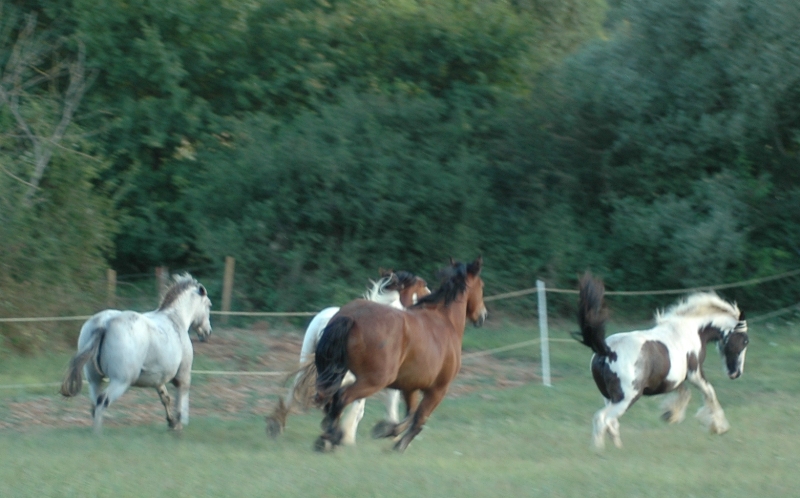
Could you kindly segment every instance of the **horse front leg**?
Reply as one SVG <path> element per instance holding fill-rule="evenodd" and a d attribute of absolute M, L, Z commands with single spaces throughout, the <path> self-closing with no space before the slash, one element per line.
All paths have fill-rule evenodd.
<path fill-rule="evenodd" d="M 413 421 L 410 426 L 393 448 L 399 452 L 403 452 L 414 438 L 420 433 L 427 419 L 433 411 L 443 399 L 447 391 L 447 386 L 424 391 L 424 395 L 422 400 L 414 412 L 413 417 Z"/>
<path fill-rule="evenodd" d="M 409 426 L 413 419 L 413 415 L 417 408 L 419 403 L 419 391 L 414 390 L 402 392 L 406 406 L 406 415 L 402 421 L 397 422 L 393 422 L 389 420 L 381 420 L 372 428 L 372 437 L 378 439 L 378 438 L 395 437 L 403 433 Z M 393 390 L 399 393 L 401 391 Z"/>
<path fill-rule="evenodd" d="M 688 376 L 691 382 L 700 389 L 704 397 L 704 406 L 699 409 L 696 415 L 712 434 L 722 434 L 728 431 L 730 427 L 723 410 L 718 401 L 714 388 L 703 376 L 699 369 Z"/>

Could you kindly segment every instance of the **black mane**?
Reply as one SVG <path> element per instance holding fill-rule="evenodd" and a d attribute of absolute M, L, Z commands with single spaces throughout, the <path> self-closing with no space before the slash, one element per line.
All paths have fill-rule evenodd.
<path fill-rule="evenodd" d="M 442 280 L 440 288 L 428 295 L 421 298 L 411 307 L 418 307 L 443 302 L 446 307 L 460 295 L 466 291 L 467 285 L 466 277 L 468 269 L 464 263 L 455 263 L 453 266 L 443 269 L 440 273 Z"/>
<path fill-rule="evenodd" d="M 410 285 L 414 284 L 418 280 L 418 276 L 411 272 L 405 271 L 399 271 L 394 273 L 397 278 L 398 284 L 399 289 L 403 289 Z"/>

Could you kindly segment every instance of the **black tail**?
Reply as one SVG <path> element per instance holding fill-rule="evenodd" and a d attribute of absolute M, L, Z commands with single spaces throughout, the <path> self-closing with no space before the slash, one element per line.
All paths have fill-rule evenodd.
<path fill-rule="evenodd" d="M 327 404 L 339 388 L 348 369 L 347 362 L 347 341 L 348 335 L 354 324 L 354 320 L 350 317 L 341 316 L 333 318 L 325 328 L 316 348 L 314 361 L 317 371 L 316 390 L 317 388 L 316 403 L 321 406 Z"/>
<path fill-rule="evenodd" d="M 604 300 L 604 285 L 602 281 L 594 278 L 588 271 L 580 280 L 579 304 L 577 317 L 580 331 L 572 334 L 575 339 L 592 349 L 597 354 L 603 356 L 609 356 L 613 354 L 605 341 L 605 323 L 608 313 Z"/>

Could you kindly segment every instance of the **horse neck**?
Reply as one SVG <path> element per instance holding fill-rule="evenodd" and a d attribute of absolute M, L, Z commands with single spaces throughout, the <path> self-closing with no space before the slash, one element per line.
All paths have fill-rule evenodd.
<path fill-rule="evenodd" d="M 446 307 L 442 304 L 440 304 L 441 310 L 447 317 L 460 339 L 462 338 L 466 327 L 467 298 L 466 293 L 462 293 L 452 302 Z"/>
<path fill-rule="evenodd" d="M 169 318 L 175 328 L 181 335 L 188 334 L 189 329 L 192 322 L 192 313 L 189 301 L 190 297 L 185 292 L 168 307 L 156 312 L 162 314 Z"/>

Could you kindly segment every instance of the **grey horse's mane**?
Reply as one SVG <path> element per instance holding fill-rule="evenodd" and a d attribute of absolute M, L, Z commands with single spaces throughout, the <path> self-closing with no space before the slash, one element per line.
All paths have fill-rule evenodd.
<path fill-rule="evenodd" d="M 197 280 L 192 277 L 189 273 L 185 273 L 173 276 L 174 283 L 166 290 L 157 311 L 163 311 L 171 306 L 185 291 L 194 286 L 198 286 L 199 284 Z"/>

